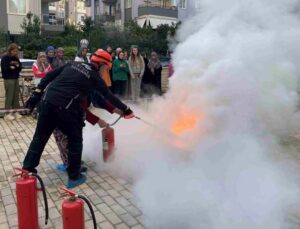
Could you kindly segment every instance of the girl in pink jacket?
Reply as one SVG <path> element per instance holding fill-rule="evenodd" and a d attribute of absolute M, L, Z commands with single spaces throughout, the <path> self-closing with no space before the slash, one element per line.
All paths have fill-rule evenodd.
<path fill-rule="evenodd" d="M 48 72 L 52 70 L 51 66 L 47 61 L 47 60 L 45 52 L 39 52 L 38 55 L 37 60 L 32 66 L 33 73 L 34 77 L 34 84 L 37 85 L 38 85 L 41 80 Z"/>

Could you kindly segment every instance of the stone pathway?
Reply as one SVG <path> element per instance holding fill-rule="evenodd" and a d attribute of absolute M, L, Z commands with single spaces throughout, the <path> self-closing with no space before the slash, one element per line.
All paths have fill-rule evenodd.
<path fill-rule="evenodd" d="M 142 221 L 142 213 L 135 205 L 132 191 L 132 185 L 125 180 L 119 178 L 103 172 L 98 172 L 92 168 L 88 163 L 89 170 L 87 174 L 88 178 L 87 182 L 74 190 L 74 191 L 83 195 L 89 198 L 93 206 L 96 216 L 98 228 L 108 229 L 112 228 L 121 229 L 131 228 L 136 229 L 140 229 L 144 228 Z M 17 215 L 15 189 L 15 181 L 11 178 L 14 173 L 14 167 L 20 167 L 31 140 L 37 121 L 28 116 L 17 121 L 7 122 L 0 118 L 0 229 L 12 229 L 17 228 L 18 222 Z M 61 162 L 56 144 L 52 137 L 48 143 L 42 156 L 41 162 L 38 168 L 39 174 L 43 179 L 46 186 L 49 209 L 49 220 L 48 225 L 44 226 L 44 214 L 43 199 L 40 192 L 38 199 L 39 213 L 40 228 L 62 228 L 61 211 L 62 200 L 59 199 L 59 187 L 66 183 L 67 177 L 65 173 L 54 170 L 55 165 Z M 90 214 L 86 206 L 85 213 L 86 228 L 93 228 Z"/>
<path fill-rule="evenodd" d="M 89 197 L 95 211 L 98 228 L 108 229 L 112 228 L 121 229 L 131 228 L 136 229 L 146 228 L 143 224 L 143 217 L 142 213 L 136 206 L 132 190 L 132 184 L 123 179 L 119 178 L 107 173 L 97 171 L 93 168 L 92 163 L 88 164 L 89 170 L 87 174 L 88 178 L 87 182 L 74 190 L 76 192 Z M 0 229 L 13 229 L 18 228 L 15 189 L 15 183 L 11 176 L 14 174 L 14 167 L 20 167 L 31 140 L 35 128 L 36 120 L 28 116 L 17 121 L 7 122 L 0 118 Z M 53 169 L 55 165 L 61 162 L 56 144 L 52 137 L 48 143 L 42 156 L 41 162 L 38 168 L 39 174 L 43 179 L 46 186 L 49 208 L 49 220 L 48 225 L 44 225 L 44 212 L 43 199 L 40 192 L 38 199 L 40 228 L 62 228 L 61 211 L 62 200 L 59 199 L 59 187 L 63 185 L 67 179 L 66 174 Z M 300 135 L 293 138 L 286 139 L 283 143 L 286 147 L 288 154 L 277 157 L 280 160 L 294 161 L 294 168 L 295 173 L 299 171 L 300 163 Z M 300 229 L 300 203 L 292 206 L 286 219 L 286 229 Z M 86 206 L 85 213 L 86 229 L 93 228 L 90 214 Z M 300 173 L 299 175 L 299 184 L 300 182 Z"/>

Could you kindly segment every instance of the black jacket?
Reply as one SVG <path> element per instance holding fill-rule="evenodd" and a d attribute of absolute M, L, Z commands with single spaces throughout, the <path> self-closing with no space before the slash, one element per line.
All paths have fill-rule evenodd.
<path fill-rule="evenodd" d="M 50 103 L 63 109 L 75 110 L 80 109 L 80 104 L 81 100 L 86 98 L 90 93 L 94 91 L 98 91 L 108 100 L 116 107 L 123 111 L 127 110 L 127 106 L 124 104 L 110 92 L 105 83 L 99 74 L 98 71 L 92 64 L 76 62 L 71 62 L 61 67 L 57 68 L 50 72 L 43 78 L 38 86 L 41 90 L 45 90 L 44 95 L 42 99 Z"/>
<path fill-rule="evenodd" d="M 5 55 L 1 60 L 1 69 L 2 77 L 5 79 L 17 79 L 19 78 L 19 74 L 22 69 L 22 65 L 18 57 L 7 55 Z"/>

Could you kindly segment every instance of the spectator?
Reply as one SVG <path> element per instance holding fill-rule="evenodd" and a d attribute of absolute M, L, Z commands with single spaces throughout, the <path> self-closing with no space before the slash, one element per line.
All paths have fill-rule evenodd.
<path fill-rule="evenodd" d="M 48 46 L 45 52 L 47 57 L 47 61 L 51 66 L 53 70 L 53 62 L 55 58 L 55 50 L 53 46 Z"/>
<path fill-rule="evenodd" d="M 135 46 L 131 46 L 131 50 L 130 55 L 128 62 L 130 74 L 131 93 L 131 97 L 134 102 L 137 102 L 140 95 L 141 85 L 142 78 L 145 70 L 145 65 L 143 57 L 140 54 L 137 46 L 133 45 Z"/>
<path fill-rule="evenodd" d="M 156 52 L 152 52 L 149 60 L 146 66 L 144 77 L 143 76 L 142 89 L 143 95 L 148 95 L 153 96 L 151 95 L 155 94 L 161 95 L 161 78 L 162 66 L 159 60 L 158 56 Z"/>
<path fill-rule="evenodd" d="M 126 60 L 127 62 L 128 58 L 128 52 L 126 51 L 124 51 L 124 60 Z"/>
<path fill-rule="evenodd" d="M 44 52 L 39 52 L 38 55 L 37 60 L 32 66 L 33 73 L 34 77 L 34 84 L 37 86 L 40 82 L 40 81 L 48 72 L 52 70 L 51 65 L 47 62 L 46 53 Z"/>
<path fill-rule="evenodd" d="M 128 64 L 126 60 L 124 60 L 124 52 L 121 51 L 118 56 L 118 58 L 114 60 L 113 65 L 113 76 L 114 90 L 115 94 L 121 97 L 124 97 L 125 95 L 126 87 L 126 83 L 128 79 L 128 75 L 129 71 Z"/>
<path fill-rule="evenodd" d="M 56 55 L 53 61 L 52 66 L 53 69 L 64 65 L 66 64 L 66 62 L 64 58 L 64 49 L 62 47 L 58 47 L 60 48 L 57 48 L 56 53 Z"/>
<path fill-rule="evenodd" d="M 120 52 L 122 52 L 122 48 L 120 47 L 118 47 L 115 52 L 115 58 L 117 59 Z"/>
<path fill-rule="evenodd" d="M 112 54 L 112 50 L 113 51 L 111 46 L 108 45 L 106 48 L 106 51 L 110 54 Z"/>
<path fill-rule="evenodd" d="M 5 109 L 18 109 L 19 107 L 19 78 L 20 72 L 22 69 L 22 65 L 19 59 L 18 54 L 18 46 L 14 43 L 13 43 L 8 46 L 7 53 L 8 54 L 4 55 L 1 61 L 1 66 L 2 76 L 4 80 L 5 94 Z M 22 115 L 16 111 L 14 115 L 13 112 L 9 112 L 5 114 L 4 119 L 7 120 L 12 120 L 22 118 Z"/>
<path fill-rule="evenodd" d="M 75 61 L 80 62 L 82 62 L 89 63 L 89 59 L 87 58 L 88 48 L 83 46 L 84 47 L 80 47 L 76 55 L 75 60 Z"/>

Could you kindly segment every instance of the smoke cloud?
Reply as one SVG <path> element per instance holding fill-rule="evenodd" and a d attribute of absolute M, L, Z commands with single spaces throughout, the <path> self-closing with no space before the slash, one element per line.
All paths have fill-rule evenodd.
<path fill-rule="evenodd" d="M 115 127 L 117 148 L 115 161 L 105 166 L 98 157 L 101 151 L 101 143 L 95 143 L 94 139 L 100 138 L 100 132 L 88 126 L 85 133 L 84 155 L 98 161 L 99 168 L 108 169 L 133 181 L 138 205 L 144 213 L 145 225 L 150 228 L 233 229 L 250 229 L 283 228 L 288 212 L 289 206 L 295 202 L 298 189 L 296 178 L 287 168 L 289 162 L 283 160 L 288 151 L 280 143 L 281 138 L 290 134 L 299 127 L 297 111 L 300 64 L 300 34 L 298 6 L 300 1 L 292 0 L 222 0 L 203 0 L 200 14 L 183 23 L 179 32 L 177 45 L 173 57 L 175 72 L 170 81 L 170 91 L 162 98 L 156 98 L 145 108 L 132 106 L 137 116 L 141 116 L 146 122 L 136 120 L 120 121 Z"/>

